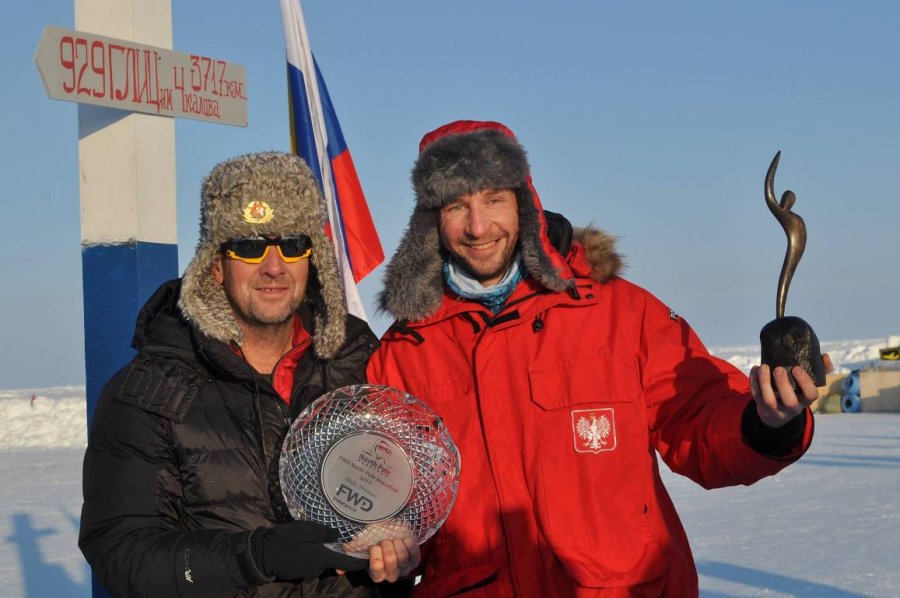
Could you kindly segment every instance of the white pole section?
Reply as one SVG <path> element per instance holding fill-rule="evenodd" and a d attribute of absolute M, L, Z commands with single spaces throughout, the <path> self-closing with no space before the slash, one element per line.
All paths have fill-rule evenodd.
<path fill-rule="evenodd" d="M 129 361 L 133 354 L 130 344 L 139 309 L 162 281 L 178 276 L 177 251 L 175 154 L 175 126 L 173 118 L 134 113 L 86 104 L 78 104 L 79 141 L 79 167 L 85 335 L 86 387 L 89 423 L 101 390 L 112 375 Z M 171 0 L 75 0 L 75 26 L 77 30 L 172 49 Z M 106 595 L 95 580 L 93 587 L 95 597 Z"/>

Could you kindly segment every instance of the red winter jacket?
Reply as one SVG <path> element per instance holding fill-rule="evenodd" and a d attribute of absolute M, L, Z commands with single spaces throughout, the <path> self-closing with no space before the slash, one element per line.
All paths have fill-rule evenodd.
<path fill-rule="evenodd" d="M 468 596 L 689 596 L 698 594 L 696 571 L 685 532 L 659 476 L 657 452 L 671 469 L 708 488 L 753 483 L 782 469 L 803 454 L 812 439 L 812 418 L 808 417 L 802 441 L 793 453 L 778 461 L 755 452 L 741 437 L 741 416 L 751 398 L 747 377 L 728 363 L 711 356 L 685 321 L 648 292 L 618 277 L 601 284 L 590 277 L 592 266 L 578 242 L 566 257 L 577 281 L 577 294 L 548 291 L 526 277 L 496 317 L 480 304 L 446 293 L 438 311 L 424 320 L 391 327 L 368 367 L 369 381 L 401 388 L 432 406 L 444 420 L 461 451 L 461 478 L 456 504 L 444 526 L 426 546 L 417 594 L 435 597 L 469 591 Z"/>

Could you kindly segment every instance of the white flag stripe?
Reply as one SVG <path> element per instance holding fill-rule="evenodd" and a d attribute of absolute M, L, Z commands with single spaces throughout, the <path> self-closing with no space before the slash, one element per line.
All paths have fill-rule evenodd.
<path fill-rule="evenodd" d="M 304 86 L 309 103 L 308 108 L 313 131 L 327 212 L 344 292 L 345 302 L 348 312 L 367 321 L 365 310 L 350 265 L 334 187 L 330 159 L 327 152 L 328 136 L 320 101 L 318 81 L 305 24 L 299 0 L 280 0 L 284 25 L 287 61 L 303 73 Z"/>

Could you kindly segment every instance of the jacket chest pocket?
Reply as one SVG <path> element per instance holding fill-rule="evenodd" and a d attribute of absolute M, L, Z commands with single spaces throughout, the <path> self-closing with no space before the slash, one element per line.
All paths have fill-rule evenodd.
<path fill-rule="evenodd" d="M 586 480 L 602 475 L 605 480 L 634 476 L 634 459 L 650 451 L 646 416 L 637 364 L 630 356 L 602 354 L 584 359 L 537 365 L 529 368 L 529 386 L 542 457 L 557 465 L 549 473 L 554 481 L 576 481 L 582 477 Z M 557 473 L 577 477 L 557 480 Z M 560 471 L 560 464 L 571 465 Z"/>
<path fill-rule="evenodd" d="M 536 365 L 529 368 L 529 381 L 538 452 L 537 457 L 536 511 L 543 531 L 555 553 L 580 584 L 588 586 L 622 581 L 632 575 L 652 551 L 653 540 L 647 515 L 652 472 L 652 452 L 637 363 L 630 355 L 602 354 L 575 360 Z M 652 567 L 643 573 L 654 575 L 660 573 Z"/>

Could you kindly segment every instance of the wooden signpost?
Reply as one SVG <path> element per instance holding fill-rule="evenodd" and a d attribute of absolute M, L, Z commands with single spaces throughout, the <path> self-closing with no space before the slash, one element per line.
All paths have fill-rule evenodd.
<path fill-rule="evenodd" d="M 120 39 L 50 26 L 46 26 L 38 46 L 35 60 L 48 94 L 52 98 L 162 116 L 181 117 L 242 126 L 247 126 L 246 76 L 244 67 L 222 60 L 194 54 L 188 54 Z"/>

